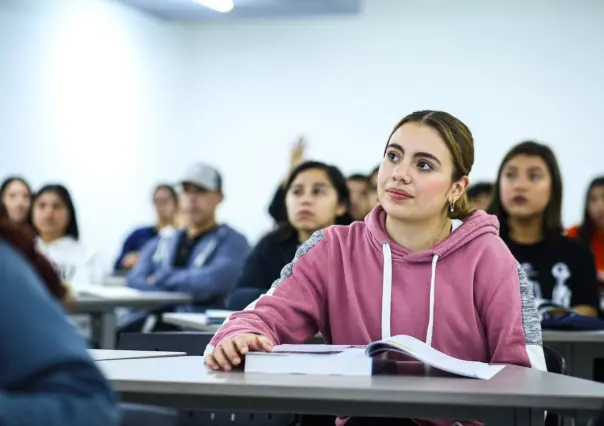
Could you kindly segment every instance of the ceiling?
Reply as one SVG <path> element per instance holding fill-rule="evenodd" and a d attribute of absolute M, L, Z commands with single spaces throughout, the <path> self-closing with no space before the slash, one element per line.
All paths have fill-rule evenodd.
<path fill-rule="evenodd" d="M 359 12 L 361 0 L 234 0 L 234 9 L 228 13 L 219 13 L 211 10 L 191 0 L 116 0 L 164 20 L 189 21 L 225 20 L 252 18 L 290 17 L 329 14 L 355 14 Z"/>

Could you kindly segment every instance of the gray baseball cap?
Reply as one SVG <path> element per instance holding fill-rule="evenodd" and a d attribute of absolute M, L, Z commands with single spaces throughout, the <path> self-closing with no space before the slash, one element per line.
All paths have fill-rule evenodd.
<path fill-rule="evenodd" d="M 201 188 L 211 191 L 222 192 L 222 179 L 220 173 L 213 167 L 204 163 L 197 163 L 188 168 L 179 181 L 180 186 L 181 185 L 189 183 Z"/>

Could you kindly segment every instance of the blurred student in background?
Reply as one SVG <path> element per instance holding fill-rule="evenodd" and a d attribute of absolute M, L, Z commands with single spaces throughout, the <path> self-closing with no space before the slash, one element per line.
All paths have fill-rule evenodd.
<path fill-rule="evenodd" d="M 370 181 L 367 176 L 360 174 L 354 174 L 349 176 L 346 182 L 350 193 L 350 212 L 355 220 L 363 220 L 373 207 L 370 201 Z"/>
<path fill-rule="evenodd" d="M 47 256 L 60 270 L 63 281 L 73 290 L 77 292 L 79 288 L 101 283 L 104 273 L 103 269 L 98 257 L 93 251 L 89 251 L 80 241 L 79 231 L 76 212 L 70 193 L 62 184 L 51 184 L 42 187 L 34 196 L 32 204 L 32 219 L 34 227 L 38 235 L 36 239 L 38 249 Z"/>
<path fill-rule="evenodd" d="M 488 182 L 479 182 L 469 187 L 468 191 L 468 196 L 470 201 L 474 207 L 479 210 L 487 210 L 491 202 L 493 186 L 493 184 Z"/>
<path fill-rule="evenodd" d="M 283 267 L 291 261 L 300 245 L 311 237 L 313 232 L 326 228 L 334 224 L 347 225 L 354 220 L 349 212 L 350 196 L 346 179 L 337 167 L 314 161 L 308 161 L 301 164 L 293 170 L 286 184 L 286 209 L 288 220 L 259 241 L 246 260 L 245 265 L 236 285 L 227 302 L 227 310 L 242 310 L 268 290 L 275 280 L 277 280 Z"/>
<path fill-rule="evenodd" d="M 156 213 L 156 223 L 152 226 L 148 226 L 135 229 L 126 239 L 119 256 L 115 263 L 114 268 L 116 272 L 122 270 L 129 270 L 137 264 L 139 258 L 140 252 L 144 245 L 152 239 L 158 236 L 161 231 L 167 232 L 171 232 L 177 229 L 176 221 L 178 210 L 177 194 L 174 188 L 167 184 L 160 184 L 154 189 L 153 196 L 153 203 Z"/>
<path fill-rule="evenodd" d="M 0 217 L 0 342 L 0 424 L 7 426 L 118 426 L 119 414 L 116 397 L 88 354 L 85 344 L 67 320 L 62 309 L 57 302 L 66 303 L 66 293 L 57 272 L 44 256 L 37 252 L 29 235 L 20 228 Z"/>
<path fill-rule="evenodd" d="M 203 311 L 208 308 L 224 308 L 225 299 L 241 272 L 243 264 L 250 250 L 247 240 L 244 236 L 227 225 L 218 223 L 216 217 L 216 209 L 223 200 L 222 179 L 217 170 L 206 164 L 201 163 L 192 166 L 184 175 L 180 181 L 180 191 L 179 204 L 187 225 L 183 230 L 151 240 L 142 250 L 138 264 L 132 269 L 127 278 L 128 286 L 143 291 L 171 291 L 191 294 L 193 304 L 179 307 L 180 311 Z M 137 310 L 130 313 L 122 322 L 121 327 L 122 331 L 140 331 L 151 311 Z M 169 326 L 160 322 L 154 327 L 158 330 Z"/>
<path fill-rule="evenodd" d="M 299 165 L 305 161 L 307 143 L 304 137 L 300 136 L 291 148 L 288 169 L 286 174 L 274 195 L 269 206 L 268 211 L 276 224 L 287 222 L 288 218 L 285 203 L 286 191 L 287 193 L 286 186 L 291 172 Z"/>
<path fill-rule="evenodd" d="M 31 226 L 30 213 L 32 196 L 32 192 L 30 186 L 24 178 L 16 176 L 12 176 L 5 179 L 0 186 L 0 206 L 3 206 L 10 221 L 25 227 L 30 231 L 34 231 Z"/>
<path fill-rule="evenodd" d="M 369 193 L 369 199 L 370 207 L 372 208 L 379 205 L 379 198 L 377 188 L 378 179 L 379 165 L 373 169 L 369 175 L 369 182 L 370 186 Z"/>
<path fill-rule="evenodd" d="M 561 217 L 562 201 L 562 179 L 558 164 L 553 151 L 547 146 L 531 141 L 526 141 L 515 146 L 506 154 L 500 166 L 494 188 L 492 203 L 488 210 L 497 216 L 501 224 L 501 236 L 523 268 L 532 285 L 536 302 L 550 302 L 565 308 L 573 308 L 583 315 L 597 316 L 599 307 L 599 298 L 596 282 L 596 274 L 594 258 L 588 246 L 582 242 L 562 235 L 563 229 Z"/>
<path fill-rule="evenodd" d="M 595 257 L 600 290 L 604 290 L 604 175 L 593 180 L 590 184 L 586 194 L 583 222 L 579 225 L 568 230 L 568 236 L 581 239 L 582 241 L 590 246 Z"/>

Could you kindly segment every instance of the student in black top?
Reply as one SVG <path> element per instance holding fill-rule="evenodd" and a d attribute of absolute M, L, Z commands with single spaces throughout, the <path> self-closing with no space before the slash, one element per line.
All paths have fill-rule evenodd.
<path fill-rule="evenodd" d="M 596 282 L 596 274 L 594 258 L 589 248 L 581 241 L 564 237 L 561 219 L 562 197 L 562 177 L 554 153 L 549 147 L 532 141 L 527 141 L 515 146 L 508 152 L 500 166 L 489 212 L 498 216 L 501 228 L 500 233 L 513 254 L 524 267 L 527 276 L 533 285 L 536 302 L 552 302 L 567 308 L 573 308 L 583 315 L 597 316 L 599 308 L 599 299 Z"/>
<path fill-rule="evenodd" d="M 235 287 L 227 300 L 227 308 L 233 310 L 241 310 L 265 293 L 279 276 L 282 268 L 292 260 L 299 245 L 310 237 L 314 231 L 336 224 L 347 225 L 354 221 L 349 212 L 350 196 L 346 180 L 338 168 L 319 162 L 310 161 L 301 164 L 293 170 L 285 186 L 286 195 L 285 200 L 288 221 L 280 225 L 278 229 L 270 233 L 260 240 L 248 257 Z"/>

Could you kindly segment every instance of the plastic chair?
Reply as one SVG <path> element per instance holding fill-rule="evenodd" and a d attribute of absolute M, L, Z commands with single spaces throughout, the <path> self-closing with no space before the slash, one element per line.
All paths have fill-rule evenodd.
<path fill-rule="evenodd" d="M 566 362 L 563 356 L 559 352 L 552 348 L 547 346 L 543 346 L 546 364 L 548 372 L 565 375 L 567 374 Z M 563 417 L 557 414 L 552 413 L 548 412 L 544 425 L 547 426 L 563 426 Z"/>

